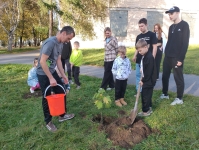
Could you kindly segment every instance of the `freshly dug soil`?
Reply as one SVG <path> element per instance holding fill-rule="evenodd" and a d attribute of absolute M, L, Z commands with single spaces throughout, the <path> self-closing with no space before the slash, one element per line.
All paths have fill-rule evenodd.
<path fill-rule="evenodd" d="M 137 117 L 132 125 L 131 126 L 131 121 L 129 117 L 128 116 L 124 116 L 116 119 L 110 117 L 102 116 L 99 114 L 94 117 L 93 117 L 92 121 L 100 123 L 99 128 L 100 131 L 104 130 L 107 134 L 107 138 L 111 140 L 112 141 L 114 145 L 119 145 L 120 147 L 127 148 L 131 148 L 142 141 L 144 139 L 152 133 L 152 129 L 146 125 L 142 119 L 138 118 Z M 118 114 L 124 114 L 126 113 L 120 111 Z"/>
<path fill-rule="evenodd" d="M 35 98 L 43 96 L 42 95 L 42 91 L 40 90 L 35 90 L 35 92 L 33 93 L 28 92 L 23 94 L 22 97 L 24 99 L 28 99 L 32 97 L 37 97 Z"/>

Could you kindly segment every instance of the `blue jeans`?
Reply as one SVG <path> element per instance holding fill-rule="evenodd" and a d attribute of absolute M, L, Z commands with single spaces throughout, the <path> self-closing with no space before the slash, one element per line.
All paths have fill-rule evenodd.
<path fill-rule="evenodd" d="M 140 70 L 140 64 L 136 63 L 136 92 L 138 90 L 139 86 L 140 79 L 141 75 Z M 141 93 L 141 90 L 140 91 Z"/>

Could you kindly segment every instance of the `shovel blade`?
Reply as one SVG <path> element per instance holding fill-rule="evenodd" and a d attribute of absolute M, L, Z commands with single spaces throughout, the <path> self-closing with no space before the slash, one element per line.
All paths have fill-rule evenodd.
<path fill-rule="evenodd" d="M 131 111 L 130 115 L 131 123 L 132 125 L 137 115 L 137 111 L 139 111 L 135 108 Z"/>

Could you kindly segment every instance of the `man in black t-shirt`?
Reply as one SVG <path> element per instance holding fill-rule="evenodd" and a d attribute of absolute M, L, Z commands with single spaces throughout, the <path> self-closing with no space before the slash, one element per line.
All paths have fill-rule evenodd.
<path fill-rule="evenodd" d="M 169 99 L 168 93 L 169 79 L 171 71 L 171 69 L 173 69 L 173 73 L 177 88 L 177 97 L 170 105 L 183 104 L 183 100 L 182 99 L 184 91 L 184 86 L 183 67 L 183 63 L 188 48 L 189 42 L 190 32 L 188 23 L 180 19 L 180 9 L 175 6 L 173 7 L 167 11 L 165 13 L 169 15 L 170 19 L 174 22 L 169 28 L 168 41 L 165 50 L 165 57 L 163 63 L 163 72 L 162 81 L 163 87 L 162 91 L 163 93 L 160 97 L 161 99 L 166 98 L 164 99 Z"/>
<path fill-rule="evenodd" d="M 140 19 L 138 23 L 140 31 L 141 31 L 141 35 L 140 33 L 136 38 L 136 40 L 135 44 L 136 44 L 138 40 L 143 39 L 147 42 L 149 49 L 148 49 L 152 54 L 154 58 L 155 58 L 157 50 L 157 41 L 156 34 L 154 32 L 148 31 L 147 26 L 147 19 L 145 18 L 141 18 L 143 19 Z M 141 74 L 140 73 L 140 65 L 142 57 L 142 55 L 138 53 L 138 52 L 136 49 L 133 59 L 133 61 L 136 62 L 136 90 L 138 90 L 140 79 Z"/>

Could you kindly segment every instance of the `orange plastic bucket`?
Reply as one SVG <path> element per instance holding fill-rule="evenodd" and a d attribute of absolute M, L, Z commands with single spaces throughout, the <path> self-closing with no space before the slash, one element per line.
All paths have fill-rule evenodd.
<path fill-rule="evenodd" d="M 65 113 L 65 107 L 64 96 L 67 94 L 53 94 L 53 95 L 45 96 L 46 100 L 47 98 L 50 114 L 53 116 L 57 116 L 61 115 Z M 65 89 L 59 84 L 56 84 L 61 87 L 64 91 L 65 93 Z M 46 92 L 50 86 L 49 85 L 46 89 L 44 96 L 45 95 L 46 95 Z"/>

